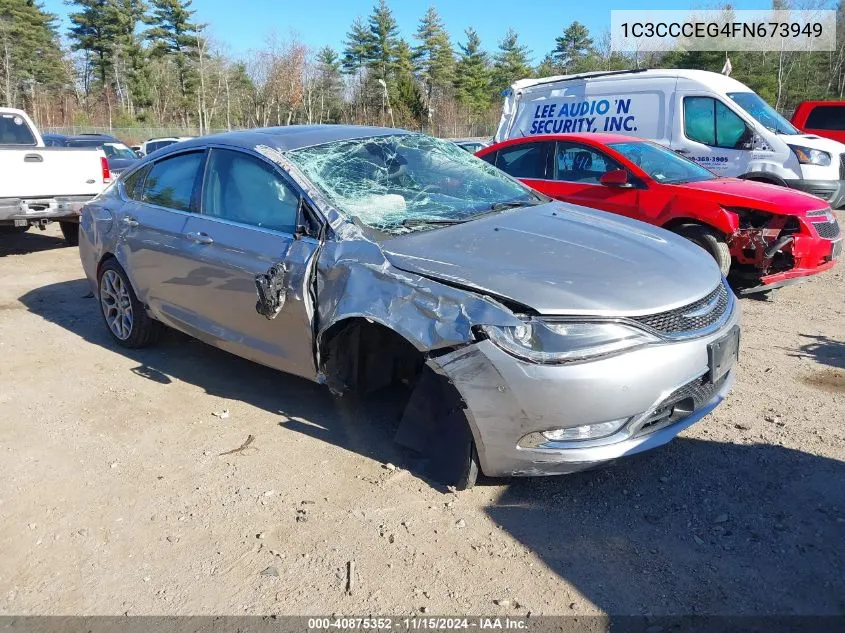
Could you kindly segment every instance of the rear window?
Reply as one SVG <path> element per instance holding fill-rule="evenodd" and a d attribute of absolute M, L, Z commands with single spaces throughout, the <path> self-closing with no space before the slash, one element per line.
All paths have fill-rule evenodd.
<path fill-rule="evenodd" d="M 13 114 L 4 114 L 0 116 L 0 145 L 26 145 L 33 146 L 37 144 L 35 137 L 25 121 L 21 116 Z"/>
<path fill-rule="evenodd" d="M 161 160 L 153 165 L 144 182 L 142 198 L 145 202 L 172 209 L 187 211 L 191 210 L 194 187 L 199 169 L 203 161 L 203 153 L 184 154 Z"/>
<path fill-rule="evenodd" d="M 151 142 L 146 144 L 146 153 L 152 153 L 162 148 L 170 145 L 175 143 L 177 141 L 171 140 L 165 140 L 161 141 L 157 141 Z"/>
<path fill-rule="evenodd" d="M 821 105 L 815 107 L 810 113 L 806 122 L 805 127 L 810 129 L 831 130 L 845 130 L 845 106 L 837 105 Z"/>

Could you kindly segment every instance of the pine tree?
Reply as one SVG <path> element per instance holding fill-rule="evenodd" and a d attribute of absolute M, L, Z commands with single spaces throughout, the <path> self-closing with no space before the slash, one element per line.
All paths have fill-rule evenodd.
<path fill-rule="evenodd" d="M 56 87 L 61 85 L 65 74 L 62 63 L 62 55 L 55 26 L 55 16 L 44 11 L 41 5 L 31 0 L 0 0 L 0 87 L 1 103 L 10 107 L 28 106 L 26 100 L 31 98 L 36 86 Z"/>
<path fill-rule="evenodd" d="M 414 75 L 414 65 L 413 52 L 407 41 L 400 39 L 396 47 L 396 59 L 394 71 L 394 81 L 391 87 L 391 98 L 396 114 L 394 120 L 407 127 L 422 127 L 423 121 L 429 114 L 429 109 L 426 105 L 426 100 Z"/>
<path fill-rule="evenodd" d="M 342 69 L 345 74 L 352 75 L 359 73 L 367 64 L 370 58 L 370 53 L 372 48 L 370 32 L 359 16 L 353 23 L 344 43 L 344 48 L 341 63 Z"/>
<path fill-rule="evenodd" d="M 552 56 L 559 66 L 562 73 L 567 74 L 580 70 L 584 70 L 584 66 L 587 59 L 593 52 L 593 41 L 590 36 L 588 28 L 575 20 L 564 31 L 563 35 L 556 38 L 556 47 L 552 52 Z"/>
<path fill-rule="evenodd" d="M 153 56 L 171 60 L 176 65 L 184 119 L 187 124 L 189 117 L 188 112 L 193 106 L 193 95 L 196 91 L 197 75 L 194 64 L 198 57 L 199 33 L 202 26 L 191 21 L 195 11 L 190 9 L 193 0 L 152 0 L 153 9 L 150 22 L 154 26 L 146 32 L 145 37 L 152 42 L 151 52 Z"/>
<path fill-rule="evenodd" d="M 488 53 L 482 50 L 480 37 L 474 29 L 468 28 L 465 33 L 467 37 L 467 44 L 459 44 L 459 57 L 456 65 L 455 80 L 455 95 L 459 102 L 467 106 L 474 112 L 478 114 L 488 111 L 491 103 L 490 94 L 491 69 Z"/>
<path fill-rule="evenodd" d="M 517 33 L 512 29 L 508 29 L 504 39 L 500 42 L 498 51 L 494 58 L 493 70 L 491 83 L 495 95 L 498 96 L 516 80 L 530 77 L 532 72 L 529 62 L 530 52 L 527 47 L 519 43 Z"/>
<path fill-rule="evenodd" d="M 397 49 L 399 43 L 397 23 L 385 0 L 379 0 L 379 4 L 374 7 L 373 12 L 369 19 L 369 38 L 368 65 L 376 78 L 389 82 L 395 70 Z"/>
<path fill-rule="evenodd" d="M 103 89 L 107 88 L 114 64 L 114 51 L 120 32 L 120 14 L 112 0 L 72 0 L 72 5 L 80 10 L 69 14 L 71 25 L 69 32 L 73 50 L 84 51 L 87 55 L 94 75 Z"/>
<path fill-rule="evenodd" d="M 429 103 L 435 97 L 435 93 L 439 93 L 452 83 L 454 76 L 455 58 L 448 34 L 434 6 L 428 8 L 420 23 L 415 37 L 422 43 L 413 50 L 413 58 L 416 72 L 423 82 L 426 88 L 427 96 Z"/>
<path fill-rule="evenodd" d="M 316 55 L 317 71 L 317 86 L 320 102 L 319 122 L 337 121 L 342 110 L 343 84 L 341 73 L 341 64 L 338 54 L 330 47 L 326 46 L 319 50 Z"/>

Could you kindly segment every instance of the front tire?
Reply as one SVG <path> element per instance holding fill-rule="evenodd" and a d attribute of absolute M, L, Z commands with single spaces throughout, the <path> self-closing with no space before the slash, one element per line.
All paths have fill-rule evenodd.
<path fill-rule="evenodd" d="M 69 246 L 77 246 L 79 242 L 79 223 L 77 222 L 60 221 L 59 223 L 62 234 L 65 240 Z"/>
<path fill-rule="evenodd" d="M 101 265 L 98 277 L 98 289 L 101 311 L 105 324 L 113 340 L 119 345 L 126 348 L 141 348 L 152 344 L 160 337 L 162 325 L 147 315 L 145 308 L 137 298 L 125 272 L 116 260 L 110 259 Z"/>
<path fill-rule="evenodd" d="M 732 260 L 730 252 L 730 248 L 723 238 L 721 234 L 707 227 L 693 224 L 679 226 L 673 231 L 696 244 L 708 252 L 713 257 L 720 269 L 722 275 L 727 276 L 730 270 Z"/>

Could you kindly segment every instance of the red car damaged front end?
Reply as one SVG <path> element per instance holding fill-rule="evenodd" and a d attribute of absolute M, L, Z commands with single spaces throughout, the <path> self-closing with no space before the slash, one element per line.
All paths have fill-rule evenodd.
<path fill-rule="evenodd" d="M 814 210 L 794 215 L 779 215 L 742 208 L 728 208 L 738 216 L 738 229 L 727 239 L 734 262 L 732 266 L 732 276 L 748 282 L 745 292 L 772 289 L 827 270 L 832 267 L 842 253 L 842 236 L 836 217 L 830 208 Z"/>

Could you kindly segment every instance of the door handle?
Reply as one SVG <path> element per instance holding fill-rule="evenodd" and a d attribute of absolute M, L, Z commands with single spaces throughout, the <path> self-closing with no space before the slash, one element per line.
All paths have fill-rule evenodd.
<path fill-rule="evenodd" d="M 188 239 L 196 243 L 205 245 L 213 243 L 213 239 L 208 235 L 204 233 L 198 232 L 190 232 L 185 235 Z"/>
<path fill-rule="evenodd" d="M 689 154 L 690 152 L 690 150 L 684 149 L 676 149 L 675 152 L 679 154 Z"/>
<path fill-rule="evenodd" d="M 135 218 L 127 216 L 123 218 L 122 222 L 128 227 L 133 228 L 137 228 L 140 224 Z"/>

